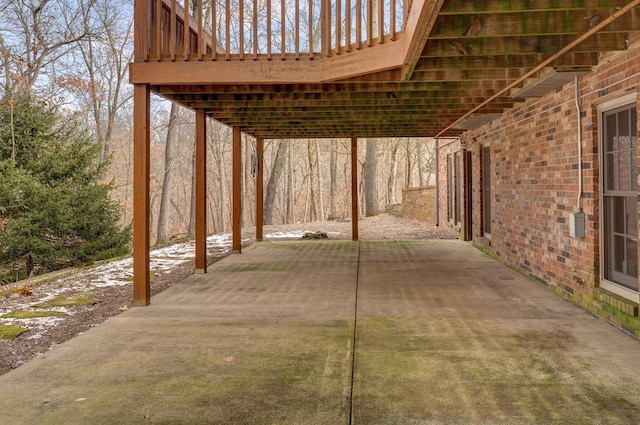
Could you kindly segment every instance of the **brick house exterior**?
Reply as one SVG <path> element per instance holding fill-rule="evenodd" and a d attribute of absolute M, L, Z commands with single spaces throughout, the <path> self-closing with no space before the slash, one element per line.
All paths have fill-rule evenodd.
<path fill-rule="evenodd" d="M 540 97 L 527 99 L 483 126 L 463 133 L 460 138 L 438 140 L 439 223 L 455 229 L 463 239 L 518 270 L 586 309 L 635 335 L 640 337 L 640 322 L 638 318 L 638 210 L 637 193 L 638 163 L 636 106 L 640 76 L 640 47 L 636 45 L 621 53 L 602 58 L 598 67 L 576 80 L 565 84 Z M 584 236 L 580 237 L 581 217 L 580 212 L 584 213 Z M 576 224 L 577 235 L 572 236 L 571 225 Z M 581 110 L 579 119 L 576 96 Z"/>
<path fill-rule="evenodd" d="M 435 186 L 422 186 L 403 189 L 402 194 L 402 216 L 404 217 L 431 223 L 435 221 Z"/>

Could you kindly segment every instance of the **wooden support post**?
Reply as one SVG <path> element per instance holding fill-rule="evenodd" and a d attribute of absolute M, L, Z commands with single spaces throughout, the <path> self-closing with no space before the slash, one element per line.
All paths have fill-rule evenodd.
<path fill-rule="evenodd" d="M 135 84 L 134 89 L 134 175 L 133 179 L 134 191 L 133 240 L 133 306 L 147 306 L 150 302 L 150 267 L 149 263 L 150 231 L 150 89 L 148 84 Z"/>
<path fill-rule="evenodd" d="M 196 109 L 196 119 L 195 176 L 195 269 L 196 273 L 206 273 L 207 269 L 206 246 L 207 229 L 206 218 L 206 115 L 204 109 Z"/>
<path fill-rule="evenodd" d="M 241 253 L 241 153 L 241 131 L 240 127 L 233 127 L 232 170 L 232 202 L 233 206 L 232 211 L 232 253 Z"/>
<path fill-rule="evenodd" d="M 257 138 L 256 143 L 257 165 L 256 190 L 256 241 L 263 241 L 263 207 L 264 203 L 263 186 L 264 175 L 263 170 L 263 138 Z"/>
<path fill-rule="evenodd" d="M 351 138 L 351 183 L 352 205 L 352 240 L 357 241 L 359 236 L 358 233 L 359 228 L 358 227 L 359 212 L 358 203 L 358 161 L 358 138 Z"/>

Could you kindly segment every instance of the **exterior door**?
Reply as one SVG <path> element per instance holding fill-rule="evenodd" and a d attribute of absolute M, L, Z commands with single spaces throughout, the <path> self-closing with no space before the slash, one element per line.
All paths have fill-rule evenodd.
<path fill-rule="evenodd" d="M 465 240 L 470 241 L 473 239 L 473 217 L 472 219 L 473 209 L 472 184 L 472 151 L 466 151 L 465 154 L 465 220 Z"/>

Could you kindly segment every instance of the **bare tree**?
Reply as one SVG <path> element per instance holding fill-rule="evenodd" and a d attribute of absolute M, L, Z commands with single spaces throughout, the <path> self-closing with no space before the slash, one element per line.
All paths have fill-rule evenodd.
<path fill-rule="evenodd" d="M 164 167 L 164 172 L 158 220 L 156 243 L 162 243 L 168 240 L 167 230 L 169 222 L 169 207 L 171 203 L 171 193 L 173 185 L 172 177 L 174 166 L 174 154 L 176 146 L 178 118 L 179 107 L 177 103 L 173 102 L 171 106 L 165 146 Z"/>
<path fill-rule="evenodd" d="M 330 159 L 329 163 L 330 171 L 330 184 L 329 197 L 330 205 L 329 218 L 337 218 L 336 203 L 335 199 L 337 195 L 337 161 L 338 157 L 337 146 L 337 142 L 332 139 L 330 143 Z"/>
<path fill-rule="evenodd" d="M 83 6 L 94 0 L 11 0 L 5 6 L 0 14 L 0 37 L 3 41 L 3 53 L 5 68 L 9 69 L 10 78 L 5 79 L 5 94 L 13 92 L 17 86 L 30 93 L 42 73 L 47 71 L 49 79 L 42 84 L 50 84 L 55 78 L 54 63 L 64 63 L 63 59 L 87 34 L 87 30 L 84 26 Z"/>
<path fill-rule="evenodd" d="M 374 138 L 368 138 L 366 141 L 366 153 L 363 173 L 364 173 L 365 215 L 368 216 L 378 216 L 379 210 L 378 189 L 377 182 L 378 140 Z"/>
<path fill-rule="evenodd" d="M 413 177 L 414 160 L 413 155 L 413 149 L 412 142 L 411 138 L 406 138 L 404 146 L 405 148 L 406 161 L 405 176 L 405 187 L 407 188 L 412 187 Z"/>
<path fill-rule="evenodd" d="M 72 70 L 70 74 L 57 80 L 62 84 L 71 82 L 68 88 L 75 93 L 77 98 L 84 103 L 92 119 L 96 138 L 101 147 L 101 160 L 105 160 L 108 156 L 110 144 L 112 140 L 116 114 L 132 99 L 132 93 L 126 84 L 128 73 L 128 64 L 133 58 L 132 40 L 133 34 L 133 22 L 130 15 L 128 0 L 93 0 L 86 3 L 79 3 L 82 10 L 84 38 L 78 45 L 84 67 Z M 72 84 L 78 80 L 82 80 L 83 84 Z"/>
<path fill-rule="evenodd" d="M 273 214 L 277 188 L 281 177 L 285 167 L 286 160 L 289 143 L 286 139 L 279 142 L 278 148 L 266 189 L 264 209 L 263 211 L 264 215 L 264 224 L 269 225 L 273 224 Z"/>
<path fill-rule="evenodd" d="M 389 174 L 387 180 L 387 204 L 395 204 L 397 201 L 396 189 L 396 185 L 398 169 L 398 156 L 399 144 L 397 140 L 393 140 L 391 143 L 390 156 L 390 165 Z"/>

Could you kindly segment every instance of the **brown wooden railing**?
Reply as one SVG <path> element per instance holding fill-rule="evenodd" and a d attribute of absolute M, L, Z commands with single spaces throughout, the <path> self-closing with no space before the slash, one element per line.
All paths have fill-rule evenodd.
<path fill-rule="evenodd" d="M 137 33 L 135 57 L 137 61 L 218 60 L 250 60 L 267 59 L 296 60 L 347 54 L 351 52 L 395 41 L 403 29 L 403 25 L 408 12 L 405 7 L 409 0 L 136 0 L 135 16 Z"/>

